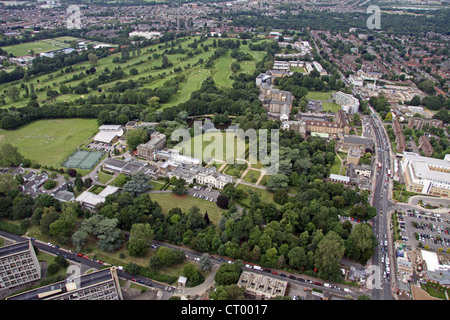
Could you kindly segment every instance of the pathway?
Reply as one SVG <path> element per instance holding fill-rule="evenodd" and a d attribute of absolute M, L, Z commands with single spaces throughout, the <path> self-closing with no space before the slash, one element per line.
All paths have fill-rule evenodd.
<path fill-rule="evenodd" d="M 175 290 L 174 295 L 179 296 L 193 296 L 198 295 L 200 296 L 205 293 L 210 288 L 215 284 L 214 278 L 217 271 L 219 267 L 219 265 L 214 263 L 208 276 L 203 283 L 195 287 L 189 288 L 183 287 L 179 287 Z"/>

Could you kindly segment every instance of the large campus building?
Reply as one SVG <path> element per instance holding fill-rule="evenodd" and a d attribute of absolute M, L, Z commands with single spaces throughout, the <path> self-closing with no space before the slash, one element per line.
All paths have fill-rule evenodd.
<path fill-rule="evenodd" d="M 30 240 L 22 242 L 0 248 L 0 290 L 7 289 L 39 280 L 41 275 L 40 265 Z"/>
<path fill-rule="evenodd" d="M 69 280 L 68 279 L 59 282 L 35 289 L 9 297 L 7 300 L 123 300 L 116 268 L 115 267 L 111 267 L 80 276 Z"/>
<path fill-rule="evenodd" d="M 151 134 L 151 138 L 150 139 L 147 143 L 138 145 L 137 148 L 137 156 L 140 157 L 147 159 L 147 160 L 152 158 L 155 151 L 163 149 L 165 145 L 166 141 L 166 135 L 163 134 L 156 131 Z"/>
<path fill-rule="evenodd" d="M 99 127 L 99 131 L 98 134 L 94 137 L 94 141 L 98 142 L 103 143 L 111 144 L 115 142 L 121 137 L 122 137 L 124 132 L 120 125 L 103 125 Z"/>
<path fill-rule="evenodd" d="M 450 192 L 450 154 L 446 155 L 444 160 L 420 156 L 414 153 L 408 152 L 404 152 L 403 159 L 401 163 L 405 181 L 406 189 L 407 191 L 444 197 L 448 197 Z"/>
<path fill-rule="evenodd" d="M 353 114 L 358 113 L 359 109 L 359 100 L 353 96 L 354 95 L 344 93 L 340 91 L 339 91 L 335 93 L 334 92 L 334 96 L 335 102 L 340 105 L 341 105 L 342 110 L 343 110 L 348 114 Z"/>

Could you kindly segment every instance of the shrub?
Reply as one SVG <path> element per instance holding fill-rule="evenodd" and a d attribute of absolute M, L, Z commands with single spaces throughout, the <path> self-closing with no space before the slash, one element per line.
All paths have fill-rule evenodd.
<path fill-rule="evenodd" d="M 57 181 L 53 180 L 47 180 L 44 184 L 44 188 L 47 190 L 49 190 L 55 187 L 58 183 Z"/>

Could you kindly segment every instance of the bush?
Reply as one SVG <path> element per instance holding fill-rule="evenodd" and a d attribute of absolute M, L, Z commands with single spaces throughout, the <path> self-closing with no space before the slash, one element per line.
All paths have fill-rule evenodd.
<path fill-rule="evenodd" d="M 47 271 L 49 275 L 53 275 L 57 273 L 60 268 L 60 267 L 57 263 L 53 263 L 48 266 Z"/>
<path fill-rule="evenodd" d="M 228 209 L 229 200 L 227 196 L 220 194 L 222 195 L 219 195 L 216 202 L 217 206 L 218 206 L 223 209 Z"/>
<path fill-rule="evenodd" d="M 44 188 L 47 190 L 53 189 L 58 183 L 57 181 L 53 180 L 47 180 L 44 184 Z"/>

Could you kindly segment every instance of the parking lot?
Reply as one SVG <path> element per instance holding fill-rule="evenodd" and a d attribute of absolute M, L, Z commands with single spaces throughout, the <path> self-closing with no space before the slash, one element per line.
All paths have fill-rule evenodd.
<path fill-rule="evenodd" d="M 114 147 L 110 144 L 97 142 L 93 141 L 87 145 L 87 148 L 108 152 L 113 151 Z"/>
<path fill-rule="evenodd" d="M 189 195 L 208 201 L 216 202 L 217 198 L 220 194 L 220 192 L 216 190 L 210 190 L 206 187 L 204 187 L 194 186 L 193 188 L 189 188 L 188 191 L 188 195 Z"/>
<path fill-rule="evenodd" d="M 443 214 L 436 214 L 415 210 L 408 210 L 405 212 L 399 212 L 399 226 L 402 233 L 402 238 L 412 247 L 418 247 L 421 242 L 424 248 L 427 244 L 430 249 L 437 250 L 441 247 L 445 252 L 450 246 L 450 217 Z"/>

